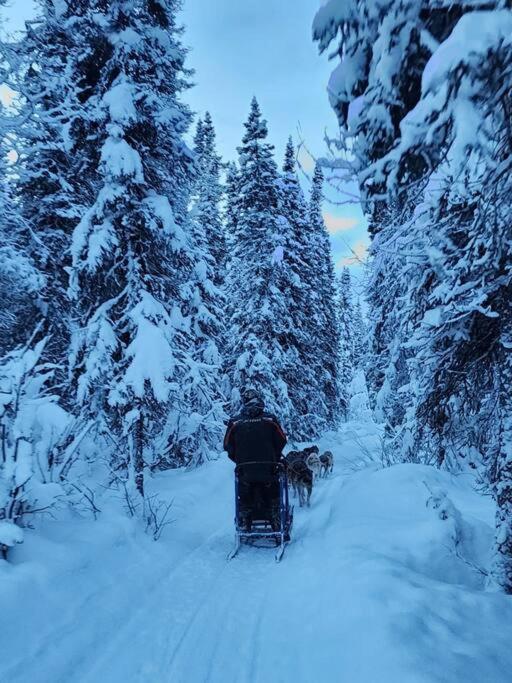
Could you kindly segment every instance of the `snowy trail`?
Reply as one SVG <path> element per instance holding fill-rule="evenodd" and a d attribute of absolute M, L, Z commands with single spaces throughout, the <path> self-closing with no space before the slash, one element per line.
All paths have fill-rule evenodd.
<path fill-rule="evenodd" d="M 212 463 L 194 473 L 173 473 L 166 482 L 176 488 L 175 519 L 165 542 L 147 545 L 150 555 L 136 554 L 133 538 L 116 566 L 110 558 L 106 574 L 98 575 L 76 599 L 82 576 L 90 576 L 96 563 L 87 563 L 70 584 L 74 591 L 60 595 L 61 612 L 51 612 L 48 628 L 36 641 L 33 628 L 13 644 L 13 652 L 0 662 L 0 681 L 7 683 L 261 683 L 269 681 L 279 683 L 405 681 L 409 683 L 508 681 L 512 661 L 505 624 L 512 618 L 512 605 L 501 597 L 483 593 L 467 565 L 438 555 L 450 529 L 426 508 L 424 480 L 446 484 L 445 475 L 420 467 L 420 474 L 407 466 L 380 471 L 371 468 L 354 474 L 352 465 L 358 447 L 345 435 L 334 447 L 337 465 L 334 475 L 316 486 L 310 509 L 297 510 L 293 538 L 281 564 L 275 564 L 272 549 L 243 548 L 231 563 L 225 560 L 233 541 L 232 468 L 228 462 Z M 464 487 L 453 484 L 454 501 L 474 512 L 477 498 Z"/>
<path fill-rule="evenodd" d="M 280 566 L 275 564 L 272 550 L 244 548 L 235 560 L 226 563 L 225 558 L 232 542 L 233 530 L 229 519 L 224 521 L 223 529 L 209 538 L 174 569 L 151 595 L 145 597 L 145 608 L 131 619 L 100 652 L 90 670 L 86 664 L 76 680 L 97 681 L 103 672 L 109 671 L 109 681 L 249 681 L 278 680 L 275 673 L 285 659 L 290 667 L 281 680 L 314 680 L 302 677 L 307 669 L 312 677 L 320 664 L 311 652 L 307 662 L 296 654 L 304 648 L 311 650 L 309 639 L 314 639 L 320 625 L 308 612 L 305 601 L 312 593 L 315 577 L 321 574 L 325 559 L 320 553 L 308 564 L 307 571 L 301 570 L 307 548 L 306 541 L 316 535 L 324 539 L 331 511 L 331 502 L 342 486 L 341 475 L 322 483 L 326 497 L 317 499 L 311 510 L 299 511 L 295 534 L 297 541 L 288 548 L 286 559 Z M 321 658 L 330 665 L 339 657 L 339 641 L 335 634 L 321 633 L 323 645 L 320 649 Z M 232 490 L 231 477 L 226 477 L 226 494 Z M 120 652 L 130 652 L 129 660 L 120 656 Z"/>

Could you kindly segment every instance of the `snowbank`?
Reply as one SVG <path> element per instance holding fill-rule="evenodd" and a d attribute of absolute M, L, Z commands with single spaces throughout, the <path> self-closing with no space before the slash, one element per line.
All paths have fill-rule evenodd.
<path fill-rule="evenodd" d="M 12 547 L 18 544 L 22 543 L 24 538 L 22 529 L 11 522 L 4 521 L 0 521 L 0 546 L 3 545 L 8 547 Z"/>

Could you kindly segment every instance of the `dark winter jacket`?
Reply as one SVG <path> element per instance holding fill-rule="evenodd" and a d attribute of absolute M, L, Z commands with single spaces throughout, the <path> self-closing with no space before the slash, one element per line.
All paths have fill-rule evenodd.
<path fill-rule="evenodd" d="M 264 411 L 261 406 L 249 406 L 244 408 L 240 414 L 229 422 L 224 440 L 224 448 L 228 453 L 228 457 L 237 464 L 250 462 L 265 463 L 277 463 L 281 461 L 283 449 L 286 443 L 286 437 L 276 417 Z M 244 477 L 254 479 L 263 479 L 269 467 L 248 468 Z"/>

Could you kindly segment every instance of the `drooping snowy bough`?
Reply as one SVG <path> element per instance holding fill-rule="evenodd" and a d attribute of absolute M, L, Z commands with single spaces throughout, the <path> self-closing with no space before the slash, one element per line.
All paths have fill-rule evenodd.
<path fill-rule="evenodd" d="M 330 82 L 330 98 L 340 118 L 343 139 L 351 138 L 352 170 L 358 177 L 372 235 L 372 269 L 369 295 L 372 321 L 371 394 L 373 405 L 386 423 L 386 445 L 403 460 L 420 460 L 455 469 L 468 466 L 478 469 L 495 493 L 497 504 L 496 555 L 490 579 L 508 592 L 512 592 L 512 550 L 511 361 L 512 290 L 511 165 L 512 11 L 499 2 L 487 4 L 484 11 L 468 3 L 386 2 L 347 3 L 331 0 L 318 13 L 313 30 L 322 50 L 338 38 L 340 61 Z"/>

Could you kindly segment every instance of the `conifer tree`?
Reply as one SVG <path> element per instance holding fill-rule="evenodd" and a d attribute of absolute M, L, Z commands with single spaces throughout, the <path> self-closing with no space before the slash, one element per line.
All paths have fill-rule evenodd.
<path fill-rule="evenodd" d="M 236 243 L 239 217 L 240 191 L 240 175 L 238 166 L 236 162 L 227 162 L 226 167 L 225 186 L 224 190 L 225 194 L 225 199 L 223 215 L 223 219 L 225 228 L 226 254 L 224 259 L 226 279 L 231 267 L 231 259 L 235 243 Z M 227 300 L 228 311 L 231 311 L 231 300 Z M 232 317 L 229 313 L 228 319 Z"/>
<path fill-rule="evenodd" d="M 222 221 L 220 205 L 223 194 L 223 190 L 220 180 L 222 162 L 216 148 L 216 135 L 211 116 L 207 111 L 203 121 L 198 122 L 195 151 L 197 156 L 198 172 L 198 178 L 196 182 L 196 220 L 203 224 L 206 233 L 208 246 L 213 262 L 214 271 L 213 276 L 213 282 L 219 289 L 223 288 L 226 266 L 226 239 L 224 227 Z"/>
<path fill-rule="evenodd" d="M 62 397 L 62 370 L 64 350 L 60 342 L 52 345 L 48 333 L 58 336 L 59 326 L 55 317 L 56 310 L 48 296 L 52 286 L 49 282 L 54 268 L 50 267 L 41 272 L 42 260 L 38 257 L 50 246 L 38 224 L 29 219 L 17 193 L 20 174 L 25 174 L 26 163 L 39 162 L 34 148 L 34 158 L 23 153 L 27 130 L 34 131 L 37 117 L 45 115 L 44 88 L 38 93 L 42 102 L 30 119 L 26 99 L 17 98 L 11 107 L 0 106 L 0 422 L 0 520 L 12 527 L 12 531 L 21 541 L 23 533 L 14 526 L 31 522 L 43 499 L 49 509 L 63 491 L 54 482 L 64 483 L 71 467 L 66 449 L 73 441 L 70 428 L 70 416 L 57 404 L 58 394 L 52 390 L 58 385 Z M 0 80 L 27 96 L 22 84 L 29 65 L 24 47 L 20 42 L 1 45 Z M 14 166 L 8 160 L 15 147 L 21 151 L 21 159 L 17 154 Z M 7 547 L 2 545 L 0 555 L 5 556 Z M 45 214 L 43 206 L 37 216 Z M 39 27 L 45 27 L 45 21 L 40 21 Z"/>
<path fill-rule="evenodd" d="M 194 199 L 191 217 L 193 243 L 196 259 L 191 277 L 193 292 L 189 310 L 194 346 L 192 357 L 195 369 L 202 368 L 198 378 L 201 382 L 189 399 L 190 411 L 203 417 L 190 444 L 192 463 L 199 464 L 208 458 L 210 453 L 218 449 L 221 437 L 220 432 L 225 418 L 222 406 L 226 402 L 227 382 L 224 373 L 225 322 L 224 317 L 225 300 L 224 289 L 224 259 L 225 249 L 224 228 L 221 221 L 219 204 L 222 192 L 219 179 L 221 163 L 215 149 L 215 137 L 211 117 L 207 114 L 204 121 L 198 120 L 195 137 L 196 166 L 194 184 Z"/>
<path fill-rule="evenodd" d="M 363 316 L 361 303 L 358 297 L 353 310 L 353 344 L 354 348 L 353 359 L 353 364 L 355 369 L 361 369 L 366 370 L 368 351 L 368 333 L 366 321 Z"/>
<path fill-rule="evenodd" d="M 71 333 L 71 314 L 67 291 L 68 271 L 71 264 L 70 249 L 72 231 L 81 210 L 81 205 L 89 190 L 86 177 L 73 166 L 71 143 L 67 133 L 81 104 L 77 84 L 69 76 L 68 65 L 81 47 L 78 36 L 86 29 L 83 17 L 78 13 L 72 14 L 66 5 L 43 0 L 40 4 L 41 20 L 30 24 L 25 35 L 6 52 L 11 60 L 12 87 L 20 93 L 20 118 L 23 123 L 17 126 L 15 133 L 16 145 L 19 156 L 16 171 L 16 202 L 19 209 L 23 250 L 42 276 L 42 284 L 38 294 L 38 318 L 41 323 L 39 332 L 48 339 L 42 348 L 41 362 L 51 363 L 55 370 L 47 385 L 57 387 L 61 402 L 69 409 L 74 404 L 67 380 L 67 359 Z M 73 32 L 69 31 L 65 24 L 71 15 L 75 21 Z"/>
<path fill-rule="evenodd" d="M 386 444 L 399 459 L 429 462 L 454 470 L 481 462 L 497 503 L 494 559 L 489 581 L 512 594 L 512 486 L 510 441 L 511 327 L 510 290 L 510 184 L 511 142 L 510 67 L 512 60 L 512 16 L 508 7 L 496 1 L 481 8 L 466 4 L 432 8 L 430 3 L 389 1 L 384 8 L 368 1 L 339 13 L 342 2 L 334 0 L 318 11 L 314 32 L 323 50 L 339 36 L 338 52 L 343 63 L 338 67 L 331 97 L 340 119 L 344 137 L 352 137 L 355 168 L 370 220 L 372 236 L 372 278 L 369 296 L 372 351 L 369 366 L 376 369 L 372 383 L 377 405 L 386 424 Z M 349 104 L 357 98 L 362 105 L 354 116 L 349 116 Z M 387 64 L 386 78 L 380 66 Z"/>
<path fill-rule="evenodd" d="M 228 240 L 237 229 L 239 214 L 239 203 L 240 181 L 240 176 L 238 167 L 235 162 L 228 162 L 226 166 L 225 193 L 226 201 L 224 215 L 225 223 L 228 229 L 226 236 Z"/>
<path fill-rule="evenodd" d="M 352 300 L 352 292 L 350 270 L 345 266 L 339 279 L 338 290 L 338 313 L 339 335 L 339 351 L 340 357 L 339 378 L 340 403 L 342 412 L 345 418 L 347 417 L 350 398 L 350 393 L 349 389 L 354 373 L 354 316 Z"/>
<path fill-rule="evenodd" d="M 42 312 L 39 299 L 39 292 L 43 287 L 44 279 L 27 252 L 27 242 L 22 218 L 19 212 L 19 205 L 12 191 L 13 184 L 12 171 L 8 168 L 7 159 L 8 150 L 5 138 L 0 140 L 0 358 L 16 347 L 28 343 L 35 328 L 42 318 Z M 0 103 L 0 130 L 9 128 L 9 119 L 4 108 Z"/>
<path fill-rule="evenodd" d="M 312 232 L 312 247 L 311 256 L 315 265 L 317 280 L 316 288 L 318 299 L 318 308 L 316 316 L 317 333 L 315 337 L 316 341 L 317 362 L 316 371 L 321 393 L 325 400 L 327 410 L 326 415 L 326 424 L 331 428 L 335 427 L 339 418 L 339 335 L 336 306 L 336 292 L 335 277 L 329 235 L 326 228 L 322 211 L 324 175 L 318 163 L 314 170 L 308 216 Z"/>
<path fill-rule="evenodd" d="M 182 139 L 190 123 L 190 112 L 178 97 L 186 86 L 185 52 L 179 41 L 175 0 L 116 0 L 102 7 L 86 3 L 80 4 L 80 14 L 92 30 L 80 36 L 83 45 L 69 70 L 81 92 L 82 108 L 70 126 L 69 137 L 73 154 L 88 186 L 92 201 L 74 230 L 72 245 L 73 260 L 69 291 L 79 316 L 80 328 L 75 335 L 72 357 L 77 397 L 112 430 L 118 443 L 116 472 L 122 471 L 129 485 L 144 496 L 144 461 L 152 457 L 149 446 L 163 429 L 168 435 L 170 452 L 180 461 L 186 459 L 201 416 L 190 411 L 191 395 L 197 390 L 198 376 L 204 370 L 191 366 L 186 350 L 194 347 L 193 334 L 188 316 L 194 289 L 188 284 L 192 249 L 187 221 L 187 207 L 192 174 L 192 156 Z"/>
<path fill-rule="evenodd" d="M 368 376 L 371 400 L 381 420 L 388 412 L 396 422 L 401 420 L 395 409 L 402 399 L 393 395 L 408 382 L 406 357 L 400 340 L 400 312 L 396 306 L 405 294 L 404 280 L 401 276 L 403 266 L 396 227 L 413 214 L 416 194 L 415 186 L 426 170 L 424 156 L 412 151 L 402 172 L 394 176 L 402 190 L 399 198 L 390 199 L 386 192 L 386 171 L 381 165 L 383 158 L 398 145 L 402 129 L 400 123 L 418 102 L 421 96 L 422 73 L 434 47 L 448 35 L 462 12 L 468 9 L 458 5 L 455 11 L 450 8 L 432 9 L 428 2 L 387 0 L 384 5 L 366 2 L 360 7 L 355 3 L 344 6 L 343 0 L 332 0 L 320 9 L 315 18 L 313 32 L 322 52 L 340 37 L 336 48 L 341 61 L 330 88 L 330 100 L 338 116 L 343 134 L 340 139 L 349 141 L 352 171 L 358 182 L 369 225 L 372 242 L 370 250 L 371 274 L 368 291 L 369 319 L 371 343 Z M 350 104 L 356 100 L 362 105 L 350 110 Z M 381 66 L 384 62 L 387 66 L 384 76 Z M 387 404 L 396 406 L 388 410 Z M 392 356 L 395 350 L 400 357 Z"/>
<path fill-rule="evenodd" d="M 255 97 L 252 101 L 249 117 L 245 124 L 245 133 L 239 150 L 239 167 L 236 227 L 229 226 L 233 242 L 231 263 L 229 273 L 228 296 L 232 299 L 233 313 L 228 337 L 230 341 L 228 362 L 234 390 L 232 396 L 233 408 L 238 405 L 239 389 L 249 384 L 263 391 L 268 409 L 279 415 L 284 424 L 288 425 L 292 409 L 286 381 L 286 371 L 289 358 L 291 320 L 282 285 L 283 271 L 281 258 L 275 259 L 276 246 L 283 246 L 285 237 L 280 232 L 284 226 L 280 225 L 278 208 L 277 170 L 273 155 L 273 147 L 267 141 L 267 126 Z"/>
<path fill-rule="evenodd" d="M 196 162 L 198 166 L 197 172 L 199 176 L 201 172 L 201 168 L 204 149 L 204 130 L 203 121 L 200 117 L 197 122 L 196 127 L 194 138 L 194 151 L 196 155 Z"/>
<path fill-rule="evenodd" d="M 308 207 L 296 173 L 295 162 L 295 152 L 291 138 L 287 142 L 282 173 L 279 180 L 279 208 L 280 218 L 283 222 L 283 232 L 286 237 L 283 247 L 283 259 L 289 282 L 284 293 L 292 322 L 289 337 L 289 355 L 295 354 L 296 360 L 289 364 L 286 375 L 286 380 L 291 401 L 293 406 L 292 429 L 295 438 L 303 440 L 317 436 L 326 426 L 326 400 L 317 381 L 317 369 L 318 361 L 315 345 L 311 342 L 318 334 L 316 313 L 319 305 L 319 293 L 317 289 L 314 247 L 314 236 L 308 218 Z"/>
<path fill-rule="evenodd" d="M 231 287 L 235 277 L 236 261 L 234 255 L 238 234 L 240 178 L 237 162 L 227 162 L 224 188 L 224 195 L 225 199 L 222 216 L 225 231 L 226 253 L 224 258 L 225 274 L 224 286 L 225 302 L 225 322 L 226 342 L 224 348 L 224 375 L 226 383 L 226 396 L 231 396 L 233 388 L 231 383 L 233 376 L 230 359 L 229 358 L 231 345 L 229 341 L 229 336 L 231 329 L 231 324 L 237 305 L 237 299 L 231 296 Z"/>

